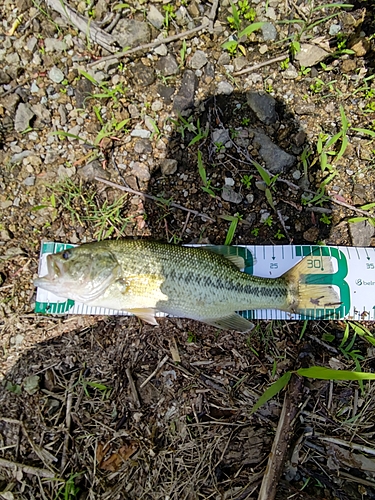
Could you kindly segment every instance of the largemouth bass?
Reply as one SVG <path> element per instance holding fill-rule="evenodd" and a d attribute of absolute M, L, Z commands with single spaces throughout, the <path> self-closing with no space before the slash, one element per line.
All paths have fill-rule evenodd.
<path fill-rule="evenodd" d="M 315 271 L 308 266 L 307 257 L 279 278 L 262 278 L 253 276 L 240 271 L 244 266 L 244 259 L 237 255 L 221 255 L 228 247 L 203 247 L 187 247 L 142 240 L 106 240 L 100 242 L 90 243 L 47 256 L 48 274 L 35 280 L 35 285 L 50 291 L 60 296 L 90 305 L 126 311 L 153 325 L 157 325 L 154 313 L 161 312 L 178 317 L 194 319 L 222 329 L 231 329 L 242 332 L 249 331 L 253 325 L 247 320 L 236 313 L 236 311 L 256 309 L 277 309 L 294 313 L 302 313 L 307 309 L 331 307 L 340 303 L 336 292 L 331 285 L 311 284 L 311 276 L 308 285 L 304 281 L 304 276 Z M 326 272 L 332 272 L 332 265 L 329 257 L 322 257 Z"/>

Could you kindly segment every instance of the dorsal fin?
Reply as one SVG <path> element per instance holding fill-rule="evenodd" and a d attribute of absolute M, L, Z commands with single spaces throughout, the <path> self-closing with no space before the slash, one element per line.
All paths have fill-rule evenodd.
<path fill-rule="evenodd" d="M 244 250 L 241 248 L 232 246 L 224 245 L 209 245 L 207 246 L 203 246 L 202 248 L 209 251 L 221 255 L 231 262 L 240 269 L 242 269 L 246 267 L 245 259 L 239 252 Z"/>

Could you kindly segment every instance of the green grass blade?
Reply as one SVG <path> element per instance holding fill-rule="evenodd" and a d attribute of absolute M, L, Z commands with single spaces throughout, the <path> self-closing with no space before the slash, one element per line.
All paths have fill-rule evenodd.
<path fill-rule="evenodd" d="M 367 380 L 375 380 L 375 373 L 363 372 L 359 372 L 344 370 L 338 370 L 317 366 L 306 368 L 302 368 L 296 371 L 297 374 L 305 377 L 326 380 L 350 380 L 354 381 Z"/>
<path fill-rule="evenodd" d="M 371 130 L 360 128 L 354 128 L 354 127 L 350 129 L 352 130 L 361 133 L 365 135 L 369 135 L 371 137 L 375 137 L 375 132 Z"/>
<path fill-rule="evenodd" d="M 270 386 L 261 396 L 253 407 L 250 413 L 251 414 L 258 410 L 260 407 L 271 399 L 282 390 L 286 387 L 291 377 L 292 373 L 291 372 L 287 372 Z"/>
<path fill-rule="evenodd" d="M 257 22 L 259 23 L 254 23 L 248 26 L 244 29 L 242 30 L 238 33 L 238 37 L 241 38 L 243 36 L 248 36 L 254 32 L 262 27 L 264 23 L 262 22 Z"/>
<path fill-rule="evenodd" d="M 259 163 L 254 160 L 252 160 L 253 165 L 255 166 L 262 179 L 266 184 L 268 187 L 271 183 L 271 178 L 268 173 Z"/>

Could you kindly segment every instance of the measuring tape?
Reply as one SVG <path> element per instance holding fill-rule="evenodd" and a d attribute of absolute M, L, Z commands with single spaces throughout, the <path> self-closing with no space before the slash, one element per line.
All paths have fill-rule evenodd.
<path fill-rule="evenodd" d="M 280 276 L 290 269 L 304 257 L 308 258 L 308 268 L 312 269 L 311 277 L 321 276 L 322 282 L 331 284 L 336 290 L 340 298 L 340 304 L 327 315 L 327 310 L 312 309 L 305 318 L 312 319 L 332 319 L 375 320 L 375 247 L 368 248 L 356 247 L 298 245 L 279 246 L 267 245 L 263 246 L 242 246 L 245 258 L 245 272 L 261 277 L 270 278 L 275 278 Z M 45 290 L 38 288 L 35 309 L 35 313 L 56 314 L 114 315 L 128 315 L 127 312 L 98 307 L 92 307 L 59 297 Z M 276 310 L 262 310 L 240 311 L 241 315 L 251 320 L 262 319 L 268 320 L 275 319 L 304 319 L 304 316 L 298 315 Z M 39 276 L 47 275 L 47 265 L 46 258 L 48 254 L 56 253 L 76 245 L 47 242 L 42 244 L 39 266 Z M 334 270 L 328 274 L 321 269 L 322 263 L 321 256 L 330 258 Z M 308 280 L 309 274 L 304 276 Z"/>

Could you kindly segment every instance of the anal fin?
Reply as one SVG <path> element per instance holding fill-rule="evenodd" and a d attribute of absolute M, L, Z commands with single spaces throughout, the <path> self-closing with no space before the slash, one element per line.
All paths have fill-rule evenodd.
<path fill-rule="evenodd" d="M 222 329 L 230 330 L 234 330 L 242 333 L 251 331 L 255 325 L 246 319 L 235 313 L 221 318 L 209 319 L 202 319 L 203 322 L 215 327 Z"/>
<path fill-rule="evenodd" d="M 139 308 L 137 309 L 130 309 L 126 311 L 132 314 L 133 314 L 147 323 L 154 326 L 158 326 L 158 322 L 156 321 L 155 314 L 155 310 L 150 308 Z"/>

